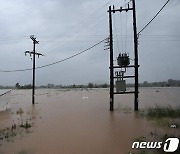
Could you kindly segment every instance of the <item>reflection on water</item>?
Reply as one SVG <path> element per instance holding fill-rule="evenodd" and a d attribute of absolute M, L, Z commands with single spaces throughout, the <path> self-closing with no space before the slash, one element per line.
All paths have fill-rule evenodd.
<path fill-rule="evenodd" d="M 111 153 L 115 154 L 132 152 L 131 146 L 134 139 L 140 136 L 148 135 L 149 132 L 159 128 L 155 128 L 144 118 L 137 118 L 136 114 L 133 110 L 133 95 L 115 95 L 115 112 L 109 112 L 109 92 L 107 89 L 85 90 L 60 90 L 44 89 L 42 90 L 36 90 L 36 104 L 31 106 L 31 90 L 21 90 L 12 92 L 13 98 L 11 104 L 11 111 L 4 113 L 0 113 L 0 126 L 5 127 L 11 125 L 13 121 L 17 122 L 18 116 L 15 112 L 20 108 L 22 108 L 24 112 L 22 115 L 23 120 L 29 120 L 34 125 L 31 129 L 32 133 L 26 135 L 22 138 L 16 137 L 15 141 L 9 143 L 0 140 L 0 153 L 17 153 L 23 151 L 27 153 L 70 153 L 90 153 L 107 154 Z M 140 108 L 156 103 L 165 104 L 170 102 L 175 104 L 179 102 L 180 98 L 179 99 L 180 90 L 172 89 L 158 89 L 159 92 L 156 92 L 157 89 L 140 89 Z"/>

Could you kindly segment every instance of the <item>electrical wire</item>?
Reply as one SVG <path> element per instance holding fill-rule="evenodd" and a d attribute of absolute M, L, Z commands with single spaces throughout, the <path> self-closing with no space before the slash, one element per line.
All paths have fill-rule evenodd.
<path fill-rule="evenodd" d="M 83 23 L 85 23 L 85 21 L 89 21 L 89 18 L 90 20 L 93 16 L 94 15 L 101 10 L 103 10 L 101 9 L 105 7 L 111 2 L 109 1 L 108 1 L 105 3 L 95 11 L 88 16 L 84 18 L 79 22 L 66 30 L 66 31 L 61 34 L 57 37 L 50 41 L 46 45 L 39 49 L 42 50 L 48 45 L 52 45 L 53 42 L 55 46 L 57 43 L 58 45 L 58 40 L 56 43 L 55 41 L 62 37 L 64 35 L 68 33 L 69 33 L 76 28 L 80 28 L 78 27 Z M 96 22 L 98 17 L 97 17 L 92 21 L 88 24 L 88 25 L 83 28 L 84 29 L 85 29 L 94 22 Z M 80 30 L 76 30 L 79 35 L 79 31 L 82 31 L 82 27 Z M 66 38 L 70 38 L 74 35 L 71 35 Z M 100 18 L 102 15 L 99 17 Z M 100 1 L 102 0 L 98 0 Z M 104 16 L 104 13 L 103 14 Z M 47 48 L 46 49 L 47 51 Z"/>
<path fill-rule="evenodd" d="M 106 38 L 102 40 L 97 43 L 86 49 L 71 56 L 55 62 L 41 66 L 35 68 L 35 69 L 39 69 L 51 66 L 65 61 L 75 57 L 83 53 L 84 53 L 89 50 L 95 47 L 105 41 L 107 38 Z M 7 73 L 20 72 L 29 71 L 33 69 L 31 68 L 26 68 L 28 69 L 24 69 L 12 70 L 0 70 L 0 72 Z"/>
<path fill-rule="evenodd" d="M 126 46 L 127 42 L 127 13 L 129 12 L 126 12 L 126 28 L 125 41 L 125 51 L 126 53 L 127 44 Z"/>
<path fill-rule="evenodd" d="M 108 1 L 101 6 L 95 11 L 91 13 L 91 14 L 84 18 L 79 22 L 73 26 L 69 28 L 64 32 L 62 34 L 58 35 L 55 37 L 53 37 L 51 41 L 47 41 L 45 42 L 49 42 L 44 45 L 45 46 L 38 48 L 40 49 L 42 49 L 40 50 L 45 49 L 46 46 L 50 46 L 50 45 L 54 44 L 58 44 L 59 43 L 58 39 L 63 38 L 65 37 L 62 37 L 66 34 L 70 33 L 70 31 L 75 30 L 73 29 L 77 28 L 79 29 L 81 24 L 85 22 L 86 21 L 88 21 L 89 22 L 91 18 L 95 15 L 101 10 L 105 7 L 111 2 L 109 1 Z M 28 36 L 22 36 L 20 37 L 11 37 L 1 38 L 0 36 L 0 45 L 12 44 L 23 43 L 24 43 L 23 39 L 27 39 L 26 40 L 30 37 Z M 94 19 L 88 24 L 86 25 L 88 26 L 84 26 L 84 30 L 85 29 L 89 26 L 93 24 L 95 21 L 96 23 L 99 18 L 102 18 L 102 14 L 99 15 L 101 16 L 99 16 Z M 68 38 L 72 38 L 74 36 L 72 35 L 66 35 L 67 40 Z M 44 38 L 42 37 L 38 35 L 36 36 L 39 38 Z M 77 30 L 78 35 L 80 30 Z M 97 2 L 102 1 L 100 0 Z M 51 47 L 48 47 L 48 48 L 49 49 Z M 103 15 L 104 17 L 104 12 Z M 81 29 L 82 32 L 82 27 Z M 47 38 L 46 36 L 45 38 Z M 64 42 L 63 40 L 62 42 Z M 67 42 L 66 40 L 65 42 Z M 47 48 L 46 49 L 47 51 Z"/>
<path fill-rule="evenodd" d="M 53 49 L 54 49 L 60 46 L 65 45 L 69 42 L 72 41 L 72 38 L 76 38 L 76 39 L 78 38 L 79 39 L 78 35 L 79 35 L 80 30 L 76 31 L 76 34 L 72 35 L 66 35 L 66 39 L 64 40 L 63 38 L 63 41 L 61 40 L 62 39 L 64 34 L 68 32 L 63 33 L 60 37 L 58 37 L 57 37 L 51 41 L 48 41 L 48 43 L 44 45 L 46 46 L 50 44 L 53 45 L 50 43 L 54 43 Z M 105 21 L 105 20 L 107 17 L 104 18 L 104 13 L 100 15 L 95 19 L 97 20 L 93 19 L 92 22 L 82 28 L 81 31 L 81 33 L 83 29 L 84 30 L 88 27 L 95 27 L 95 25 L 96 25 L 104 21 Z M 47 50 L 46 51 L 50 49 L 52 50 L 52 47 L 50 46 L 45 49 L 43 50 Z M 59 41 L 59 38 L 61 38 L 61 39 Z M 41 47 L 40 50 L 42 50 Z M 44 53 L 47 54 L 47 53 L 48 52 Z M 99 20 L 102 19 L 104 20 Z M 85 41 L 84 39 L 83 41 Z M 59 43 L 60 42 L 62 43 Z M 44 46 L 43 47 L 44 49 Z"/>
<path fill-rule="evenodd" d="M 170 0 L 167 0 L 167 1 L 162 7 L 150 21 L 138 32 L 137 36 L 139 37 L 140 33 L 145 29 L 146 29 L 146 28 L 158 15 L 164 8 L 168 3 Z"/>
<path fill-rule="evenodd" d="M 122 17 L 120 12 L 120 27 L 121 25 L 120 31 L 121 35 L 120 33 L 121 37 L 121 40 L 122 52 L 124 51 L 123 42 L 123 36 L 122 38 L 123 34 L 122 36 L 123 31 L 122 26 Z"/>
<path fill-rule="evenodd" d="M 115 34 L 117 42 L 117 46 L 118 52 L 120 52 L 119 43 L 117 32 L 116 23 L 115 18 L 113 13 L 113 15 L 114 25 L 113 23 L 115 31 L 116 36 Z"/>

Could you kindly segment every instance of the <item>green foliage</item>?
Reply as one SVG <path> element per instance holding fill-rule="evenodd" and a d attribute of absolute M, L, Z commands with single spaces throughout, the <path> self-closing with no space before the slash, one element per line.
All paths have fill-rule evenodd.
<path fill-rule="evenodd" d="M 90 84 L 89 82 L 87 87 L 89 88 L 93 88 L 94 86 L 94 84 L 90 82 Z"/>
<path fill-rule="evenodd" d="M 146 137 L 142 136 L 140 136 L 136 138 L 135 137 L 134 142 L 142 142 L 146 141 Z"/>
<path fill-rule="evenodd" d="M 73 88 L 73 89 L 76 88 L 85 88 L 83 89 L 90 88 L 107 88 L 110 86 L 106 83 L 102 84 L 95 84 L 91 82 L 90 82 L 86 85 L 80 85 L 76 84 L 68 85 L 59 85 L 49 84 L 45 86 L 41 86 L 37 88 L 49 88 L 58 89 L 61 88 L 59 89 Z"/>
<path fill-rule="evenodd" d="M 180 118 L 180 107 L 178 107 L 174 108 L 170 106 L 161 106 L 157 105 L 154 107 L 149 107 L 147 110 L 146 116 L 150 118 L 166 118 L 164 117 L 173 118 Z"/>
<path fill-rule="evenodd" d="M 20 115 L 24 113 L 23 109 L 21 108 L 19 108 L 16 112 L 16 114 L 20 114 Z"/>
<path fill-rule="evenodd" d="M 32 85 L 30 84 L 22 86 L 18 83 L 16 83 L 15 86 L 16 89 L 32 89 Z"/>
<path fill-rule="evenodd" d="M 20 87 L 21 87 L 19 83 L 16 83 L 15 88 L 20 89 Z"/>
<path fill-rule="evenodd" d="M 31 127 L 31 125 L 27 120 L 25 124 L 24 125 L 23 123 L 19 126 L 25 128 L 27 129 Z"/>
<path fill-rule="evenodd" d="M 147 83 L 149 82 L 145 81 L 144 82 L 139 84 L 139 86 L 144 87 L 179 87 L 180 85 L 180 80 L 176 80 L 170 79 L 167 81 L 155 82 Z"/>
<path fill-rule="evenodd" d="M 161 106 L 157 105 L 154 107 L 148 107 L 148 108 L 143 110 L 139 110 L 137 114 L 137 117 L 145 117 L 149 119 L 149 120 L 153 120 L 153 122 L 159 126 L 163 127 L 167 127 L 169 128 L 173 125 L 175 125 L 176 128 L 179 128 L 180 126 L 180 106 L 175 108 L 174 108 L 170 106 Z"/>

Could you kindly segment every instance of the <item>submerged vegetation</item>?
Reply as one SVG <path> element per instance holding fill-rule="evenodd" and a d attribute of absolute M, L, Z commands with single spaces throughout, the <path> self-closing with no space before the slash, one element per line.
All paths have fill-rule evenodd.
<path fill-rule="evenodd" d="M 162 127 L 175 128 L 179 128 L 180 126 L 180 106 L 178 106 L 175 108 L 171 106 L 167 105 L 169 106 L 163 106 L 157 105 L 153 107 L 148 107 L 148 108 L 144 110 L 140 110 L 138 113 L 138 116 L 142 117 L 146 117 L 148 120 L 152 120 L 156 124 Z"/>
<path fill-rule="evenodd" d="M 144 112 L 144 116 L 146 116 L 148 118 L 180 118 L 180 106 L 179 106 L 175 108 L 174 108 L 171 106 L 163 106 L 157 105 L 154 107 L 148 107 L 146 111 Z"/>
<path fill-rule="evenodd" d="M 21 123 L 20 125 L 13 123 L 11 127 L 6 127 L 2 129 L 0 129 L 0 140 L 5 140 L 9 142 L 13 142 L 14 137 L 19 136 L 20 138 L 26 134 L 31 133 L 28 128 L 32 127 L 31 126 L 31 125 L 27 120 L 25 124 Z"/>
<path fill-rule="evenodd" d="M 16 112 L 16 114 L 18 114 L 22 115 L 24 112 L 22 108 L 19 108 Z"/>
<path fill-rule="evenodd" d="M 23 120 L 23 116 L 24 112 L 22 108 L 19 108 L 16 112 L 18 119 L 18 120 L 16 123 L 13 119 L 12 125 L 0 128 L 0 141 L 2 141 L 13 142 L 15 137 L 20 137 L 20 138 L 24 136 L 26 134 L 30 133 L 32 132 L 28 129 L 32 127 L 32 125 L 30 121 L 30 119 Z"/>

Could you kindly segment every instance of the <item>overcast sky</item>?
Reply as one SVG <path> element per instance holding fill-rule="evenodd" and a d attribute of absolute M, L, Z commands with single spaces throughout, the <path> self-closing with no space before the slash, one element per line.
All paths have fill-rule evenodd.
<path fill-rule="evenodd" d="M 33 46 L 32 41 L 29 36 L 34 34 L 39 42 L 36 46 L 36 51 L 46 55 L 36 60 L 36 66 L 40 66 L 55 62 L 73 55 L 86 49 L 97 43 L 105 38 L 109 35 L 108 19 L 108 15 L 107 11 L 109 6 L 114 4 L 117 9 L 129 1 L 127 0 L 0 0 L 0 70 L 13 70 L 31 68 L 32 62 L 30 57 L 23 54 L 27 50 L 32 51 Z M 180 60 L 180 0 L 171 0 L 168 4 L 152 23 L 142 32 L 139 38 L 139 82 L 165 81 L 169 79 L 180 80 L 180 70 L 179 66 Z M 36 85 L 45 85 L 49 83 L 58 84 L 87 84 L 88 82 L 101 83 L 109 83 L 109 51 L 104 49 L 105 42 L 90 50 L 74 58 L 52 66 L 36 70 Z M 117 12 L 113 16 L 114 52 L 114 61 L 120 52 L 129 52 L 131 60 L 131 64 L 133 64 L 133 42 L 132 19 L 132 12 L 122 13 Z M 137 27 L 137 31 L 141 30 L 145 24 L 149 22 L 160 9 L 165 4 L 166 0 L 136 0 Z M 15 85 L 18 81 L 21 85 L 32 83 L 32 71 L 27 71 L 23 72 L 18 72 L 8 73 L 0 72 L 0 85 Z M 134 70 L 128 69 L 127 74 L 132 76 Z M 130 80 L 129 82 L 134 82 Z"/>

